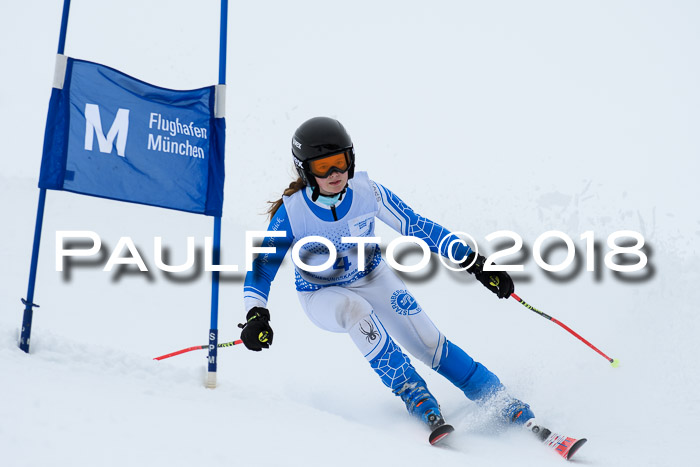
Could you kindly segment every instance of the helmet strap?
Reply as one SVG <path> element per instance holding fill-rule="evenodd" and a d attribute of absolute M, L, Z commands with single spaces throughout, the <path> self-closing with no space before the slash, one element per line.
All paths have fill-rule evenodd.
<path fill-rule="evenodd" d="M 317 201 L 319 196 L 320 196 L 320 187 L 316 184 L 315 183 L 313 187 L 312 185 L 312 201 L 315 202 Z"/>
<path fill-rule="evenodd" d="M 312 188 L 312 201 L 315 202 L 317 201 L 320 195 L 320 188 L 318 185 L 314 185 L 310 188 Z M 347 183 L 346 185 L 343 189 L 339 194 L 340 195 L 338 199 L 340 202 L 343 198 L 344 193 L 345 194 L 348 187 Z M 331 195 L 334 196 L 336 195 Z"/>
<path fill-rule="evenodd" d="M 348 184 L 346 184 L 346 185 L 343 189 L 339 194 L 340 195 L 338 199 L 338 201 L 340 201 L 342 200 L 348 186 Z"/>

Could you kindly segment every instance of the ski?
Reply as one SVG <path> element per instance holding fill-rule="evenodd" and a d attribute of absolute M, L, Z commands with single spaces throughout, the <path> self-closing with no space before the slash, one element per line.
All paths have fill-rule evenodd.
<path fill-rule="evenodd" d="M 577 439 L 558 434 L 538 424 L 537 420 L 531 419 L 525 423 L 525 428 L 529 430 L 533 433 L 548 447 L 567 460 L 570 460 L 575 453 L 587 442 L 586 438 Z"/>
<path fill-rule="evenodd" d="M 454 426 L 447 424 L 443 424 L 432 430 L 429 436 L 429 441 L 431 445 L 435 445 L 438 443 L 454 431 Z"/>

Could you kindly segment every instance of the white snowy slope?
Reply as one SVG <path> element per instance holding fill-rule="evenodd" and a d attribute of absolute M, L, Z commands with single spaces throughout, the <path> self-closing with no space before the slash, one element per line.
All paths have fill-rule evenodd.
<path fill-rule="evenodd" d="M 276 198 L 292 176 L 288 141 L 295 128 L 308 117 L 325 114 L 342 120 L 354 139 L 359 168 L 395 192 L 420 213 L 452 229 L 470 233 L 487 253 L 497 248 L 484 237 L 498 230 L 511 230 L 523 237 L 525 249 L 508 259 L 526 269 L 514 275 L 517 293 L 530 304 L 561 320 L 622 364 L 616 369 L 570 334 L 511 300 L 498 300 L 470 277 L 446 271 L 433 257 L 434 270 L 403 276 L 412 292 L 445 335 L 494 371 L 515 394 L 531 404 L 539 420 L 556 431 L 590 440 L 574 460 L 591 466 L 690 466 L 696 463 L 692 447 L 697 435 L 700 320 L 696 303 L 700 231 L 698 208 L 700 73 L 698 61 L 700 6 L 692 1 L 553 2 L 327 2 L 231 2 L 229 13 L 226 181 L 223 226 L 223 263 L 244 266 L 244 232 L 265 229 L 265 200 Z M 38 193 L 37 182 L 62 2 L 15 2 L 0 7 L 0 141 L 0 466 L 249 465 L 418 465 L 543 466 L 565 462 L 519 430 L 499 430 L 488 410 L 478 408 L 436 373 L 416 363 L 456 431 L 442 448 L 428 446 L 426 432 L 380 382 L 346 336 L 315 329 L 297 303 L 290 262 L 279 271 L 269 302 L 276 339 L 271 350 L 254 354 L 239 346 L 219 350 L 218 388 L 204 389 L 205 350 L 157 362 L 152 357 L 206 342 L 209 325 L 210 278 L 200 270 L 168 276 L 155 268 L 153 238 L 161 235 L 175 265 L 184 262 L 186 237 L 193 235 L 200 250 L 213 227 L 210 218 L 58 192 L 48 193 L 35 298 L 35 312 L 30 355 L 19 351 L 17 341 L 28 277 Z M 100 62 L 154 84 L 183 90 L 216 83 L 218 67 L 218 1 L 73 1 L 66 51 L 71 56 Z M 609 234 L 628 229 L 643 234 L 650 263 L 634 277 L 613 274 L 603 263 Z M 56 231 L 89 230 L 101 235 L 102 257 L 55 272 Z M 565 232 L 576 244 L 576 262 L 560 273 L 545 274 L 532 258 L 535 238 L 551 229 Z M 243 315 L 242 272 L 224 274 L 220 304 L 220 341 L 236 340 Z M 102 271 L 106 258 L 125 235 L 133 239 L 150 270 Z M 586 243 L 580 236 L 593 230 L 597 244 L 595 272 L 586 272 Z M 386 244 L 398 234 L 380 226 L 377 232 Z M 553 264 L 563 260 L 564 249 L 556 249 L 548 259 Z"/>

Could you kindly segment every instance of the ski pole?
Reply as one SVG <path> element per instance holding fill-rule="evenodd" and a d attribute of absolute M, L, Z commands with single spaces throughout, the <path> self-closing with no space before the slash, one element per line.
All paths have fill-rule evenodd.
<path fill-rule="evenodd" d="M 523 300 L 513 292 L 511 296 L 524 306 L 534 312 L 560 326 L 580 340 L 585 344 L 607 360 L 615 368 L 619 366 L 619 360 L 615 359 L 609 357 L 576 332 L 560 321 L 535 308 Z"/>
<path fill-rule="evenodd" d="M 180 350 L 154 358 L 154 360 L 161 360 L 182 354 L 191 351 L 203 349 L 207 349 L 209 345 L 203 345 L 199 346 L 195 346 L 187 348 Z M 240 344 L 242 343 L 242 340 L 236 340 L 230 342 L 220 343 L 216 346 L 220 348 L 223 347 L 228 347 Z"/>

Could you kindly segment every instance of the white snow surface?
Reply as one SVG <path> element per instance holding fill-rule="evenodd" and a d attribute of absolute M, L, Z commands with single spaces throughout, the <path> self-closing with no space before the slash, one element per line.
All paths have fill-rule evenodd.
<path fill-rule="evenodd" d="M 495 251 L 484 236 L 499 229 L 521 234 L 528 250 L 510 259 L 525 264 L 525 273 L 514 274 L 517 292 L 525 301 L 563 321 L 622 364 L 616 369 L 568 333 L 511 300 L 498 300 L 472 279 L 437 266 L 429 272 L 404 275 L 409 288 L 445 335 L 487 366 L 553 430 L 590 441 L 575 457 L 577 465 L 695 466 L 700 375 L 696 286 L 698 282 L 700 120 L 699 3 L 691 1 L 489 2 L 461 1 L 232 2 L 229 8 L 226 176 L 222 262 L 244 266 L 244 231 L 265 229 L 265 200 L 277 198 L 292 176 L 289 142 L 294 129 L 307 118 L 322 114 L 340 119 L 354 138 L 358 165 L 425 216 L 475 237 L 485 252 Z M 206 353 L 203 349 L 156 363 L 152 357 L 208 341 L 211 278 L 203 273 L 164 274 L 154 267 L 153 237 L 162 236 L 175 264 L 185 261 L 185 237 L 195 235 L 199 249 L 212 230 L 212 218 L 52 191 L 47 194 L 30 354 L 16 347 L 28 277 L 38 194 L 37 183 L 62 1 L 4 3 L 0 17 L 0 132 L 3 150 L 0 159 L 0 466 L 385 465 L 561 466 L 563 461 L 517 429 L 499 429 L 488 410 L 477 407 L 440 376 L 414 361 L 457 431 L 442 448 L 428 446 L 427 433 L 381 383 L 347 337 L 315 328 L 298 305 L 289 261 L 280 270 L 269 301 L 275 338 L 271 350 L 254 354 L 241 346 L 219 350 L 218 388 L 204 389 Z M 218 76 L 218 1 L 72 1 L 66 54 L 108 65 L 148 82 L 181 90 L 215 84 Z M 623 281 L 602 264 L 608 234 L 630 229 L 645 235 L 650 261 L 638 282 Z M 103 258 L 62 273 L 55 270 L 55 232 L 61 230 L 92 230 L 103 238 Z M 576 242 L 578 263 L 555 275 L 544 274 L 531 257 L 534 239 L 548 230 L 562 230 Z M 226 273 L 220 289 L 220 342 L 236 339 L 243 316 L 242 273 Z M 101 271 L 120 237 L 131 236 L 151 271 Z M 585 271 L 585 243 L 579 236 L 590 229 L 600 244 L 596 273 Z M 384 246 L 398 234 L 380 226 Z M 564 259 L 561 249 L 549 261 Z"/>

